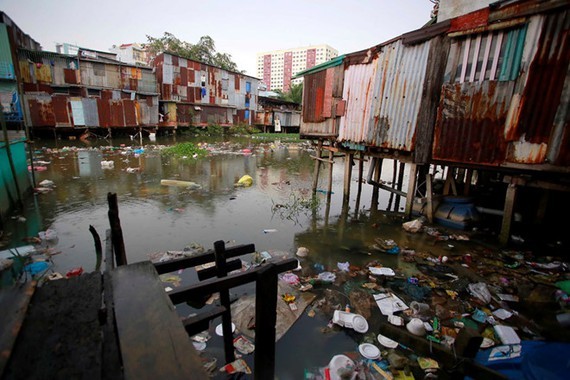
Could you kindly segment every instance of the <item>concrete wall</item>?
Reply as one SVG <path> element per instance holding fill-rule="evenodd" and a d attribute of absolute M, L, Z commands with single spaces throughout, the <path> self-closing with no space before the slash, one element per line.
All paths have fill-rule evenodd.
<path fill-rule="evenodd" d="M 498 0 L 471 0 L 467 1 L 463 0 L 440 0 L 439 11 L 438 10 L 437 22 L 441 22 L 445 20 L 463 15 L 480 9 L 485 8 L 490 4 L 495 2 Z"/>

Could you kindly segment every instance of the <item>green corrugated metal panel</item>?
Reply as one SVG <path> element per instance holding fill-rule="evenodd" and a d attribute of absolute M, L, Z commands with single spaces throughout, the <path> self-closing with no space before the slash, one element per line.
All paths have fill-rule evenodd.
<path fill-rule="evenodd" d="M 508 32 L 505 51 L 500 73 L 499 81 L 506 81 L 515 80 L 518 76 L 521 64 L 523 50 L 526 34 L 527 26 L 525 25 L 524 27 L 515 29 Z"/>
<path fill-rule="evenodd" d="M 0 213 L 6 213 L 18 198 L 15 181 L 11 169 L 9 162 L 5 143 L 0 141 Z M 18 184 L 23 196 L 31 187 L 28 172 L 25 145 L 25 139 L 20 139 L 10 142 L 10 149 L 16 173 Z"/>
<path fill-rule="evenodd" d="M 300 72 L 291 78 L 294 79 L 310 74 L 324 70 L 328 68 L 334 67 L 339 65 L 342 64 L 344 59 L 345 55 L 341 55 L 341 56 L 336 57 L 329 61 L 320 64 L 313 67 Z"/>
<path fill-rule="evenodd" d="M 15 79 L 15 75 L 11 52 L 11 49 L 9 41 L 7 28 L 6 24 L 0 24 L 0 78 L 7 79 Z"/>

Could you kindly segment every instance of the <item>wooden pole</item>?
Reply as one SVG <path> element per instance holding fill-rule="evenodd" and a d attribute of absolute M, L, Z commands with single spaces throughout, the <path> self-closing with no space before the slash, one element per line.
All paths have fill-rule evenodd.
<path fill-rule="evenodd" d="M 352 169 L 354 154 L 352 153 L 348 153 L 345 157 L 345 159 L 344 183 L 343 202 L 347 202 L 349 201 L 350 193 L 351 181 L 352 173 Z"/>
<path fill-rule="evenodd" d="M 102 247 L 101 240 L 95 228 L 91 225 L 89 225 L 89 230 L 91 233 L 93 237 L 95 246 L 96 256 L 96 262 L 95 271 L 100 271 L 101 264 L 102 260 Z"/>
<path fill-rule="evenodd" d="M 432 180 L 432 175 L 433 174 L 430 173 L 426 174 L 426 187 L 427 209 L 427 216 L 429 223 L 433 223 L 434 210 L 433 209 L 433 201 Z"/>
<path fill-rule="evenodd" d="M 276 325 L 277 291 L 278 287 L 277 280 L 277 274 L 274 268 L 275 264 L 269 263 L 260 269 L 256 281 L 255 324 L 256 333 L 255 338 L 254 367 L 254 379 L 259 380 L 274 379 L 275 349 Z"/>
<path fill-rule="evenodd" d="M 117 197 L 116 193 L 108 193 L 107 198 L 109 207 L 108 216 L 111 229 L 111 236 L 115 258 L 117 266 L 127 265 L 126 255 L 122 230 L 120 223 L 118 205 Z"/>
<path fill-rule="evenodd" d="M 400 191 L 401 191 L 402 187 L 403 178 L 405 169 L 405 163 L 400 161 L 398 175 L 398 179 L 396 185 L 396 189 Z M 395 203 L 395 207 L 394 211 L 398 212 L 399 210 L 400 200 L 400 196 L 397 192 L 396 194 Z"/>
<path fill-rule="evenodd" d="M 314 174 L 313 185 L 312 189 L 313 195 L 317 193 L 316 192 L 318 184 L 318 180 L 321 162 L 318 158 L 315 162 Z M 316 156 L 321 159 L 322 151 L 322 144 L 323 144 L 322 140 L 319 140 L 318 143 L 316 151 Z"/>
<path fill-rule="evenodd" d="M 471 183 L 473 176 L 473 169 L 467 169 L 465 179 L 464 187 L 463 191 L 463 195 L 467 196 L 470 193 Z"/>
<path fill-rule="evenodd" d="M 222 315 L 222 327 L 224 346 L 225 357 L 226 363 L 230 363 L 235 360 L 233 342 L 233 336 L 231 316 L 231 306 L 230 302 L 229 289 L 224 289 L 220 291 L 220 300 L 221 306 L 225 308 L 225 310 Z M 222 278 L 227 276 L 225 249 L 225 244 L 222 240 L 214 242 L 215 260 L 218 278 Z"/>
<path fill-rule="evenodd" d="M 411 164 L 410 169 L 408 184 L 407 195 L 406 199 L 405 214 L 406 218 L 410 219 L 413 209 L 413 205 L 415 198 L 417 182 L 418 174 L 418 164 Z"/>
<path fill-rule="evenodd" d="M 396 189 L 396 185 L 397 167 L 397 161 L 395 158 L 393 161 L 393 172 L 392 181 L 391 185 L 392 189 Z M 394 200 L 394 192 L 391 192 L 390 194 L 387 210 L 388 211 L 391 209 L 393 200 Z"/>
<path fill-rule="evenodd" d="M 508 244 L 511 228 L 515 201 L 516 199 L 517 187 L 514 183 L 510 183 L 507 188 L 505 199 L 504 211 L 501 230 L 499 238 L 500 243 L 504 245 Z"/>
<path fill-rule="evenodd" d="M 333 157 L 334 153 L 331 151 L 329 151 L 329 162 L 330 160 L 329 167 L 329 176 L 328 191 L 327 193 L 328 195 L 332 194 L 333 174 L 333 168 L 334 162 L 333 160 L 334 156 Z"/>
<path fill-rule="evenodd" d="M 355 208 L 355 219 L 358 219 L 360 204 L 362 188 L 363 172 L 364 163 L 365 157 L 364 152 L 360 152 L 359 168 L 358 181 L 357 194 Z"/>

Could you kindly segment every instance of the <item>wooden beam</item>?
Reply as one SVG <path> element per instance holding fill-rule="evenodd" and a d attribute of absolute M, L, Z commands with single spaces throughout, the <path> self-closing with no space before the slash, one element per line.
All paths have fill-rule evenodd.
<path fill-rule="evenodd" d="M 200 297 L 207 294 L 218 292 L 223 289 L 236 287 L 256 280 L 257 276 L 257 273 L 263 266 L 251 270 L 234 274 L 221 279 L 211 279 L 200 283 L 187 286 L 182 286 L 168 293 L 170 298 L 174 304 L 182 303 L 197 297 Z M 297 259 L 293 258 L 289 258 L 276 263 L 276 270 L 280 273 L 297 268 L 298 264 Z"/>
<path fill-rule="evenodd" d="M 226 308 L 222 306 L 214 308 L 210 310 L 195 316 L 186 318 L 182 320 L 183 325 L 188 335 L 192 336 L 197 334 L 208 329 L 210 321 L 222 315 L 226 312 Z"/>
<path fill-rule="evenodd" d="M 327 159 L 325 159 L 318 157 L 314 156 L 310 156 L 311 159 L 312 157 L 312 159 L 327 163 L 332 164 L 334 164 L 334 161 L 331 161 Z"/>
<path fill-rule="evenodd" d="M 216 277 L 218 272 L 216 267 L 212 267 L 203 269 L 197 271 L 198 279 L 201 281 L 211 278 Z M 239 258 L 226 263 L 226 269 L 228 273 L 242 268 L 242 262 Z"/>
<path fill-rule="evenodd" d="M 219 290 L 221 305 L 226 309 L 222 315 L 222 329 L 226 364 L 234 361 L 235 359 L 233 344 L 233 336 L 231 316 L 231 305 L 230 303 L 229 288 Z M 218 278 L 223 278 L 227 276 L 226 260 L 225 253 L 225 244 L 222 240 L 214 242 L 216 269 Z"/>
<path fill-rule="evenodd" d="M 154 263 L 155 268 L 159 274 L 168 273 L 187 268 L 210 263 L 215 261 L 215 253 L 212 249 L 207 252 L 190 257 L 186 257 L 158 263 Z M 247 244 L 245 245 L 237 245 L 230 248 L 226 249 L 226 258 L 231 258 L 255 252 L 255 244 Z"/>
<path fill-rule="evenodd" d="M 500 243 L 506 245 L 509 240 L 512 222 L 513 218 L 514 206 L 516 199 L 517 185 L 513 184 L 509 184 L 507 188 L 505 199 L 504 210 L 502 222 L 501 231 L 499 237 Z"/>
<path fill-rule="evenodd" d="M 328 194 L 329 198 L 332 193 L 333 173 L 334 162 L 333 159 L 334 153 L 331 151 L 329 151 L 329 161 L 332 163 L 329 163 L 329 177 L 328 190 Z"/>
<path fill-rule="evenodd" d="M 400 162 L 399 166 L 398 179 L 396 185 L 396 189 L 400 192 L 401 192 L 403 179 L 405 168 L 405 164 L 404 162 Z M 400 202 L 400 196 L 405 196 L 397 193 L 397 195 L 395 201 L 395 206 L 394 210 L 398 213 Z"/>
<path fill-rule="evenodd" d="M 256 332 L 255 336 L 254 369 L 254 378 L 257 380 L 274 379 L 275 351 L 276 321 L 277 293 L 278 286 L 277 281 L 277 276 L 278 272 L 275 264 L 270 263 L 259 270 L 256 283 L 255 320 Z"/>
<path fill-rule="evenodd" d="M 414 163 L 410 164 L 410 169 L 409 178 L 407 192 L 406 200 L 405 213 L 406 218 L 411 218 L 415 197 L 417 182 L 418 169 L 418 165 Z"/>
<path fill-rule="evenodd" d="M 354 153 L 348 153 L 345 157 L 344 183 L 343 200 L 343 202 L 347 203 L 349 199 L 350 195 L 350 191 L 352 174 L 352 169 Z"/>
<path fill-rule="evenodd" d="M 313 183 L 312 190 L 313 194 L 315 194 L 318 186 L 318 181 L 320 169 L 321 161 L 316 159 L 315 163 Z M 319 159 L 321 159 L 323 142 L 320 138 L 316 149 L 316 153 Z"/>
<path fill-rule="evenodd" d="M 427 209 L 427 216 L 429 223 L 433 223 L 434 212 L 433 203 L 433 195 L 432 184 L 433 178 L 431 173 L 427 173 L 429 174 L 426 174 L 426 187 Z"/>
<path fill-rule="evenodd" d="M 118 204 L 117 198 L 117 194 L 109 192 L 107 196 L 108 204 L 109 205 L 108 216 L 111 230 L 111 234 L 114 254 L 117 266 L 126 265 L 127 261 L 121 224 L 120 224 Z"/>
<path fill-rule="evenodd" d="M 37 281 L 30 281 L 21 285 L 5 288 L 0 291 L 0 307 L 2 311 L 0 314 L 0 326 L 2 326 L 0 333 L 0 378 L 3 378 L 2 374 L 9 360 L 15 343 L 21 328 L 24 322 L 25 316 L 32 297 L 36 289 Z"/>
<path fill-rule="evenodd" d="M 145 261 L 119 267 L 112 273 L 115 313 L 125 379 L 176 379 L 207 378 L 198 354 L 192 344 L 174 307 L 166 293 L 157 273 L 152 263 Z"/>

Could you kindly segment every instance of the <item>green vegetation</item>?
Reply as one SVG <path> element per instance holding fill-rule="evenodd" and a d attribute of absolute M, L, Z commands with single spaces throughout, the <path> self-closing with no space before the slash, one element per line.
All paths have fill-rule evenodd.
<path fill-rule="evenodd" d="M 171 33 L 165 32 L 162 37 L 157 38 L 147 35 L 148 42 L 146 46 L 150 53 L 155 56 L 164 52 L 168 52 L 179 56 L 185 58 L 194 60 L 222 68 L 229 71 L 238 72 L 237 64 L 232 59 L 231 54 L 217 52 L 214 40 L 209 36 L 202 36 L 196 45 L 179 39 Z"/>
<path fill-rule="evenodd" d="M 288 220 L 292 221 L 296 224 L 299 224 L 299 216 L 302 214 L 309 216 L 309 214 L 318 213 L 320 206 L 320 201 L 318 197 L 311 196 L 310 198 L 301 197 L 292 192 L 287 203 L 273 203 L 272 210 L 273 215 L 278 215 L 283 220 Z"/>
<path fill-rule="evenodd" d="M 161 151 L 163 155 L 176 157 L 181 158 L 199 158 L 204 157 L 208 154 L 207 150 L 201 148 L 190 142 L 183 142 L 185 143 L 180 143 L 166 148 Z"/>
<path fill-rule="evenodd" d="M 302 103 L 303 87 L 303 83 L 299 83 L 301 84 L 292 84 L 288 92 L 283 92 L 280 90 L 276 90 L 276 91 L 279 95 L 279 99 L 300 104 Z"/>
<path fill-rule="evenodd" d="M 300 137 L 298 133 L 260 133 L 256 135 L 256 139 L 277 140 L 291 142 L 299 142 L 301 141 Z"/>

